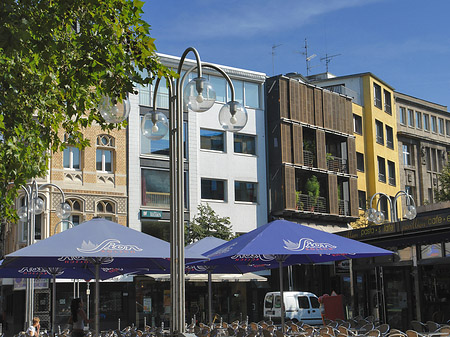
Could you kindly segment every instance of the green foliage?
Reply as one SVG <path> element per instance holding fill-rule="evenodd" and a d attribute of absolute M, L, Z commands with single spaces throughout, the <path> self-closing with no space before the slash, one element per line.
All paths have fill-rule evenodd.
<path fill-rule="evenodd" d="M 435 189 L 435 195 L 436 201 L 441 202 L 446 201 L 450 201 L 450 162 L 448 162 L 439 175 L 438 179 L 439 181 L 439 189 Z"/>
<path fill-rule="evenodd" d="M 70 144 L 83 148 L 89 145 L 89 140 L 83 138 L 83 130 L 95 122 L 105 130 L 114 129 L 116 125 L 106 124 L 96 109 L 102 95 L 116 97 L 121 101 L 127 93 L 133 92 L 134 83 L 148 84 L 153 78 L 141 74 L 165 75 L 172 74 L 159 63 L 153 39 L 149 35 L 150 26 L 140 18 L 143 2 L 135 0 L 73 0 L 57 1 L 35 0 L 1 0 L 0 5 L 0 105 L 0 201 L 0 218 L 10 218 L 14 216 L 10 209 L 17 191 L 21 184 L 34 177 L 45 176 L 51 152 L 62 150 L 66 145 L 60 137 L 63 131 L 70 136 Z"/>
<path fill-rule="evenodd" d="M 203 238 L 211 236 L 225 240 L 229 240 L 233 238 L 233 235 L 231 229 L 231 223 L 229 217 L 219 217 L 209 204 L 202 205 L 201 203 L 198 207 L 198 214 L 193 219 L 189 226 L 186 226 L 185 231 L 185 242 L 188 244 L 195 242 Z"/>
<path fill-rule="evenodd" d="M 317 203 L 318 198 L 320 195 L 320 184 L 316 176 L 312 175 L 306 182 L 305 186 L 306 192 L 307 192 L 309 197 L 312 198 L 312 204 L 314 207 Z"/>

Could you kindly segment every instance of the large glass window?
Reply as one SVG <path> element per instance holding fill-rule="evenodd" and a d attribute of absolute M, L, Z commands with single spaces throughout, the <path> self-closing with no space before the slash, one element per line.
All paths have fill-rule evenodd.
<path fill-rule="evenodd" d="M 235 201 L 253 202 L 257 202 L 257 183 L 249 182 L 247 182 L 235 181 Z"/>
<path fill-rule="evenodd" d="M 408 109 L 408 126 L 413 127 L 414 127 L 414 110 L 410 109 Z"/>
<path fill-rule="evenodd" d="M 362 135 L 363 131 L 362 122 L 362 117 L 358 115 L 353 114 L 354 134 L 355 133 Z"/>
<path fill-rule="evenodd" d="M 243 96 L 244 98 L 244 82 L 239 80 L 234 80 L 233 78 L 232 82 L 235 90 L 235 100 L 244 105 Z M 230 101 L 231 99 L 231 90 L 229 86 L 227 86 L 228 90 L 228 97 Z"/>
<path fill-rule="evenodd" d="M 226 93 L 227 82 L 226 81 L 223 77 L 211 76 L 209 76 L 209 80 L 211 84 L 216 92 L 216 101 L 221 102 L 227 102 Z"/>
<path fill-rule="evenodd" d="M 203 199 L 218 200 L 225 201 L 225 182 L 224 180 L 212 179 L 202 178 L 201 181 L 201 198 Z"/>
<path fill-rule="evenodd" d="M 450 120 L 446 120 L 446 135 L 449 136 L 450 136 Z"/>
<path fill-rule="evenodd" d="M 415 111 L 415 115 L 416 117 L 415 122 L 416 124 L 416 128 L 421 129 L 422 127 L 422 119 L 421 112 L 417 111 Z"/>
<path fill-rule="evenodd" d="M 403 155 L 403 161 L 404 165 L 411 166 L 412 164 L 411 152 L 410 145 L 408 144 L 404 144 L 402 145 Z"/>
<path fill-rule="evenodd" d="M 388 160 L 388 164 L 389 184 L 393 186 L 397 185 L 396 184 L 396 178 L 395 167 L 395 163 Z"/>
<path fill-rule="evenodd" d="M 169 132 L 162 138 L 158 140 L 151 140 L 146 137 L 140 132 L 141 144 L 141 155 L 152 155 L 169 156 Z M 183 140 L 184 154 L 184 158 L 187 158 L 187 145 L 186 147 L 187 124 L 185 121 L 183 124 Z"/>
<path fill-rule="evenodd" d="M 423 114 L 423 127 L 425 131 L 430 131 L 429 116 L 428 114 Z"/>
<path fill-rule="evenodd" d="M 112 149 L 115 145 L 114 138 L 108 135 L 101 135 L 97 137 L 96 163 L 96 170 L 104 172 L 113 172 L 113 149 Z"/>
<path fill-rule="evenodd" d="M 444 120 L 441 118 L 438 119 L 439 125 L 439 134 L 444 135 L 445 133 Z"/>
<path fill-rule="evenodd" d="M 389 148 L 394 149 L 394 145 L 393 130 L 390 126 L 386 125 L 386 146 Z"/>
<path fill-rule="evenodd" d="M 381 88 L 378 84 L 374 83 L 374 105 L 379 108 L 381 109 L 382 108 L 381 97 Z"/>
<path fill-rule="evenodd" d="M 157 208 L 170 208 L 170 176 L 169 171 L 152 169 L 142 169 L 141 173 L 142 189 L 142 199 L 141 201 L 143 206 L 151 206 Z"/>
<path fill-rule="evenodd" d="M 80 169 L 80 151 L 77 147 L 67 146 L 63 151 L 63 167 L 67 169 Z"/>
<path fill-rule="evenodd" d="M 251 107 L 254 108 L 259 108 L 260 106 L 259 93 L 259 88 L 260 88 L 259 84 L 255 83 L 248 82 L 244 82 L 245 100 L 245 106 Z"/>
<path fill-rule="evenodd" d="M 437 133 L 437 120 L 436 116 L 431 116 L 431 130 L 433 133 Z"/>
<path fill-rule="evenodd" d="M 364 172 L 364 155 L 362 153 L 356 152 L 357 166 L 357 170 L 363 172 Z"/>
<path fill-rule="evenodd" d="M 439 242 L 435 244 L 423 245 L 419 246 L 421 247 L 421 258 L 424 259 L 437 258 L 442 257 L 442 246 Z"/>
<path fill-rule="evenodd" d="M 399 112 L 400 116 L 399 115 L 400 119 L 400 123 L 403 125 L 406 125 L 407 123 L 406 112 L 406 108 L 402 107 L 400 107 L 400 114 Z"/>
<path fill-rule="evenodd" d="M 223 131 L 214 130 L 206 129 L 200 129 L 200 137 L 201 149 L 220 151 L 224 152 L 225 150 L 225 132 Z"/>
<path fill-rule="evenodd" d="M 385 90 L 384 91 L 384 104 L 385 112 L 389 114 L 392 114 L 391 105 L 391 93 L 389 91 Z"/>
<path fill-rule="evenodd" d="M 386 182 L 386 174 L 385 159 L 381 157 L 377 156 L 378 166 L 378 177 L 379 181 L 384 182 Z"/>
<path fill-rule="evenodd" d="M 366 200 L 366 192 L 364 191 L 358 190 L 358 203 L 359 209 L 365 210 L 367 206 L 366 205 L 367 201 Z"/>
<path fill-rule="evenodd" d="M 383 123 L 377 120 L 376 121 L 376 142 L 382 145 L 384 145 L 384 138 Z"/>
<path fill-rule="evenodd" d="M 255 148 L 256 140 L 256 136 L 251 135 L 247 135 L 236 133 L 233 134 L 234 138 L 234 151 L 235 153 L 239 153 L 255 155 L 256 153 L 256 146 Z"/>

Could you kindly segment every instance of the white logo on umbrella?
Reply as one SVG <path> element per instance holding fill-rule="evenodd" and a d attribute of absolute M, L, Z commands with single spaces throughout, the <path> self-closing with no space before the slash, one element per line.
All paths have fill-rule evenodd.
<path fill-rule="evenodd" d="M 322 243 L 314 242 L 314 240 L 307 238 L 301 238 L 298 243 L 293 242 L 289 240 L 283 240 L 284 244 L 284 248 L 291 251 L 317 250 L 332 250 L 337 248 L 337 246 L 335 246 L 329 243 Z"/>
<path fill-rule="evenodd" d="M 144 250 L 135 245 L 131 245 L 121 244 L 119 240 L 115 239 L 108 239 L 97 245 L 91 242 L 92 241 L 87 242 L 83 241 L 81 248 L 77 248 L 78 251 L 84 253 L 96 253 L 102 251 L 113 251 L 128 252 L 132 253 L 134 252 L 141 251 Z"/>

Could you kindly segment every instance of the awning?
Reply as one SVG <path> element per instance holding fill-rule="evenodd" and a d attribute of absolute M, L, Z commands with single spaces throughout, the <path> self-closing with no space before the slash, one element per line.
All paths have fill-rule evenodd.
<path fill-rule="evenodd" d="M 247 273 L 243 274 L 212 274 L 212 282 L 251 282 L 249 281 L 263 282 L 267 281 L 267 277 L 260 276 L 254 273 Z M 187 274 L 184 279 L 188 282 L 208 282 L 208 274 Z M 170 275 L 166 274 L 146 274 L 146 276 L 151 278 L 157 281 L 170 281 Z"/>

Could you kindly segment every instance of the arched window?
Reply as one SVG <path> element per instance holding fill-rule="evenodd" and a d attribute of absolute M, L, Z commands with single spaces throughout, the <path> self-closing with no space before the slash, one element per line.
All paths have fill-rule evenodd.
<path fill-rule="evenodd" d="M 97 147 L 96 152 L 96 170 L 103 172 L 113 172 L 114 168 L 114 164 L 113 160 L 114 156 L 115 143 L 114 138 L 108 135 L 99 135 L 97 138 L 97 144 L 96 142 Z"/>
<path fill-rule="evenodd" d="M 100 217 L 104 218 L 111 221 L 115 221 L 115 206 L 112 202 L 108 201 L 99 201 L 96 208 L 97 216 Z"/>
<path fill-rule="evenodd" d="M 69 228 L 70 226 L 69 222 L 71 222 L 73 226 L 76 226 L 83 222 L 83 202 L 79 200 L 75 199 L 66 199 L 65 202 L 71 206 L 71 214 L 69 218 L 65 221 L 62 221 L 60 231 L 63 231 Z"/>

